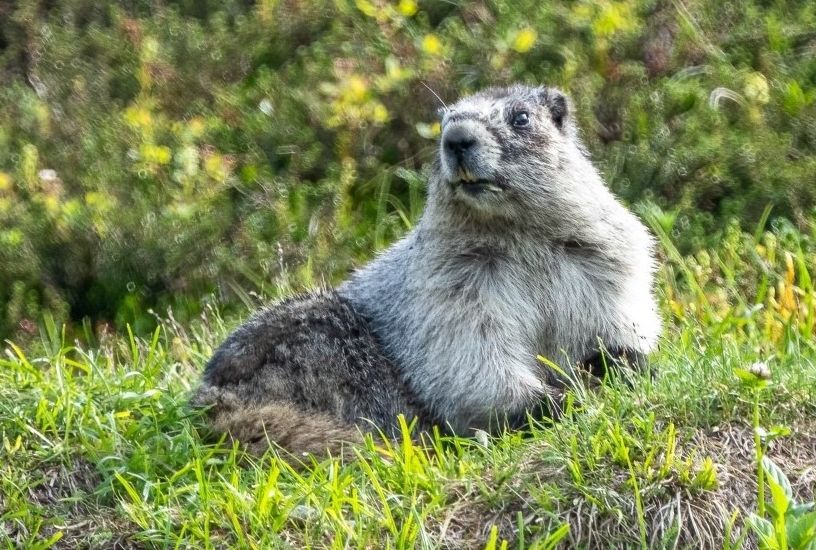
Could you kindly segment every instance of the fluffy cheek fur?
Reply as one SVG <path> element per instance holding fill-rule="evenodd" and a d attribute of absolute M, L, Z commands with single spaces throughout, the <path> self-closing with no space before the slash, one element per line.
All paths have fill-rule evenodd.
<path fill-rule="evenodd" d="M 504 166 L 501 176 L 496 179 L 502 189 L 500 191 L 483 193 L 477 196 L 471 196 L 453 187 L 445 190 L 452 199 L 473 210 L 473 214 L 485 218 L 493 218 L 498 223 L 510 222 L 515 223 L 522 221 L 540 224 L 542 213 L 548 213 L 552 216 L 556 216 L 559 205 L 555 195 L 558 191 L 555 186 L 559 184 L 555 169 L 557 159 L 544 158 L 530 163 Z"/>
<path fill-rule="evenodd" d="M 500 175 L 495 178 L 500 190 L 485 191 L 477 195 L 470 194 L 448 181 L 444 174 L 431 182 L 431 191 L 437 199 L 444 202 L 452 215 L 460 219 L 473 218 L 477 220 L 495 223 L 517 223 L 522 220 L 535 222 L 535 218 L 540 218 L 542 212 L 548 212 L 559 207 L 555 196 L 558 179 L 555 170 L 558 160 L 548 157 L 534 162 L 503 167 Z"/>

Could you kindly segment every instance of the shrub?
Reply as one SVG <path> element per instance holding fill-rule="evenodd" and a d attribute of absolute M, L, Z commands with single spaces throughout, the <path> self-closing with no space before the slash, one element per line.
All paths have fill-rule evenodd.
<path fill-rule="evenodd" d="M 65 319 L 134 324 L 141 331 L 154 324 L 150 309 L 172 307 L 181 318 L 195 314 L 210 295 L 234 303 L 245 288 L 275 293 L 336 280 L 406 229 L 421 210 L 422 167 L 435 153 L 437 100 L 422 82 L 446 100 L 487 85 L 519 81 L 555 84 L 571 93 L 588 146 L 613 189 L 630 202 L 648 200 L 658 204 L 684 248 L 700 248 L 733 217 L 753 229 L 766 206 L 801 227 L 808 223 L 816 196 L 816 40 L 816 8 L 811 1 L 768 6 L 758 2 L 677 3 L 630 0 L 558 4 L 534 2 L 416 2 L 409 0 L 206 2 L 36 2 L 0 5 L 0 113 L 0 336 L 29 329 L 43 308 Z"/>

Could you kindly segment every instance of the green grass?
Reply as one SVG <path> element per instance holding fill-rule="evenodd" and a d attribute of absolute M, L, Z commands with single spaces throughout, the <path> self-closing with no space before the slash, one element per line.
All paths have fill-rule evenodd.
<path fill-rule="evenodd" d="M 716 250 L 681 259 L 664 238 L 667 259 L 661 272 L 661 298 L 668 326 L 660 349 L 653 358 L 656 375 L 611 381 L 594 391 L 577 385 L 561 421 L 496 438 L 427 438 L 425 442 L 371 440 L 344 463 L 330 460 L 294 469 L 272 452 L 256 462 L 229 445 L 201 441 L 202 421 L 185 404 L 205 361 L 237 320 L 226 322 L 212 309 L 189 327 L 166 318 L 150 339 L 111 334 L 86 347 L 73 344 L 46 318 L 40 342 L 27 344 L 26 351 L 8 342 L 0 365 L 0 539 L 7 547 L 38 548 L 57 547 L 282 548 L 455 548 L 654 547 L 729 548 L 756 543 L 745 521 L 758 510 L 754 420 L 767 431 L 785 425 L 790 435 L 760 438 L 762 450 L 790 479 L 791 493 L 800 503 L 816 499 L 816 346 L 813 339 L 816 302 L 811 280 L 815 259 L 806 237 L 780 231 L 752 236 L 733 231 Z M 764 388 L 752 390 L 734 373 L 749 369 L 759 360 L 769 365 L 772 376 Z"/>

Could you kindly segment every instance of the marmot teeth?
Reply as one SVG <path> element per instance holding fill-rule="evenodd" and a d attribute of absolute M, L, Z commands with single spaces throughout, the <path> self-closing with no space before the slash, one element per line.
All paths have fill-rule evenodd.
<path fill-rule="evenodd" d="M 459 181 L 465 183 L 475 183 L 481 180 L 471 171 L 465 167 L 460 167 L 459 172 Z"/>

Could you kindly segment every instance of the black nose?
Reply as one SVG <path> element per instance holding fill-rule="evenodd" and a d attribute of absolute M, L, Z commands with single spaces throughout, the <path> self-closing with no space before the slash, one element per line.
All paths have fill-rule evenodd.
<path fill-rule="evenodd" d="M 455 128 L 447 132 L 444 138 L 444 147 L 447 152 L 455 155 L 460 161 L 465 153 L 475 145 L 477 141 L 473 135 L 463 128 Z"/>

